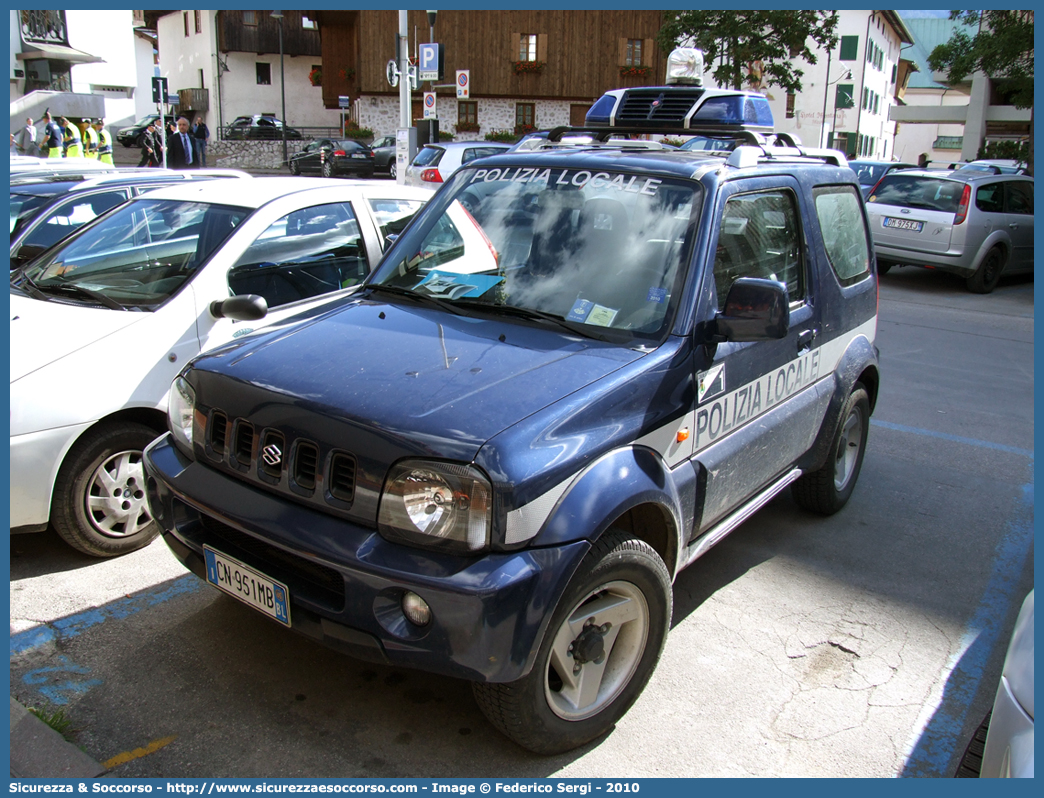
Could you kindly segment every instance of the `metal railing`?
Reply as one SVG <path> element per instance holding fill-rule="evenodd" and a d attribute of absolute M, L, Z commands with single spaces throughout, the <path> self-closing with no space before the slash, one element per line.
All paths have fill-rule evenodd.
<path fill-rule="evenodd" d="M 219 129 L 219 135 L 222 140 L 235 141 L 257 141 L 278 142 L 282 141 L 282 131 L 279 127 L 257 126 L 247 127 L 230 125 Z M 287 140 L 291 143 L 299 143 L 316 139 L 342 137 L 339 128 L 335 126 L 324 127 L 302 126 L 288 125 L 287 130 Z"/>

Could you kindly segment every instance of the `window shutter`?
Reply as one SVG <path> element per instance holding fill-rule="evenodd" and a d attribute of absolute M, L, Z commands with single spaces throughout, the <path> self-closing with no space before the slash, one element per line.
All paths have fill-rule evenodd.
<path fill-rule="evenodd" d="M 841 36 L 841 43 L 840 60 L 856 60 L 858 51 L 858 36 Z"/>
<path fill-rule="evenodd" d="M 537 47 L 536 60 L 539 62 L 546 62 L 548 59 L 548 34 L 537 34 Z"/>
<path fill-rule="evenodd" d="M 642 45 L 641 64 L 652 67 L 654 61 L 654 39 L 644 39 Z"/>
<path fill-rule="evenodd" d="M 520 60 L 521 34 L 520 32 L 515 32 L 510 34 L 511 37 L 510 42 L 510 61 L 515 62 Z"/>
<path fill-rule="evenodd" d="M 620 67 L 627 63 L 626 59 L 627 51 L 627 38 L 618 38 L 618 57 L 617 62 Z"/>

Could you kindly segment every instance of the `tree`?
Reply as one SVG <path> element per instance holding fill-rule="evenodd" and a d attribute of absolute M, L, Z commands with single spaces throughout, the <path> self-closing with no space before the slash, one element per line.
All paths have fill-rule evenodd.
<path fill-rule="evenodd" d="M 761 79 L 771 86 L 777 86 L 788 92 L 799 92 L 802 88 L 803 71 L 795 66 L 795 59 L 800 58 L 810 64 L 817 64 L 817 56 L 810 47 L 810 41 L 820 48 L 832 49 L 837 43 L 837 11 L 786 11 L 770 10 L 716 11 L 694 10 L 665 12 L 665 22 L 657 36 L 657 41 L 664 50 L 671 50 L 683 41 L 703 50 L 708 64 L 720 61 L 712 74 L 719 85 L 741 89 L 754 78 L 754 63 L 761 62 Z"/>
<path fill-rule="evenodd" d="M 1034 41 L 1033 12 L 1021 10 L 989 10 L 985 11 L 951 11 L 951 18 L 978 29 L 974 36 L 959 28 L 954 31 L 949 41 L 934 48 L 928 58 L 930 69 L 947 72 L 950 84 L 960 82 L 970 74 L 980 71 L 992 78 L 1003 78 L 1007 83 L 1007 94 L 1016 108 L 1031 108 L 1028 166 L 1029 174 L 1033 173 L 1033 115 Z"/>

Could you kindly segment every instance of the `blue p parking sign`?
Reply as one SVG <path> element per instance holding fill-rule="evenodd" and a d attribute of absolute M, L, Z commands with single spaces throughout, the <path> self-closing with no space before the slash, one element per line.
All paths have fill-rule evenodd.
<path fill-rule="evenodd" d="M 419 45 L 418 79 L 422 81 L 430 81 L 441 80 L 443 76 L 443 46 L 438 43 L 427 43 Z"/>

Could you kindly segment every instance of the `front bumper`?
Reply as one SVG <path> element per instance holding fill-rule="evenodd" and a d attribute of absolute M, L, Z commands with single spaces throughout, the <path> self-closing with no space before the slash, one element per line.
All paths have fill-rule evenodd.
<path fill-rule="evenodd" d="M 577 566 L 590 547 L 586 540 L 553 547 L 464 558 L 429 552 L 385 541 L 375 530 L 363 528 L 268 493 L 186 458 L 173 444 L 168 433 L 145 450 L 149 504 L 171 550 L 190 570 L 205 579 L 202 551 L 206 544 L 288 585 L 293 629 L 326 645 L 359 657 L 475 681 L 511 682 L 529 672 L 549 619 Z M 406 590 L 419 594 L 432 609 L 432 620 L 425 628 L 412 625 L 402 615 L 400 601 Z"/>
<path fill-rule="evenodd" d="M 58 469 L 68 450 L 91 423 L 55 428 L 10 437 L 10 528 L 17 531 L 38 531 L 46 528 L 49 518 L 53 487 Z"/>

